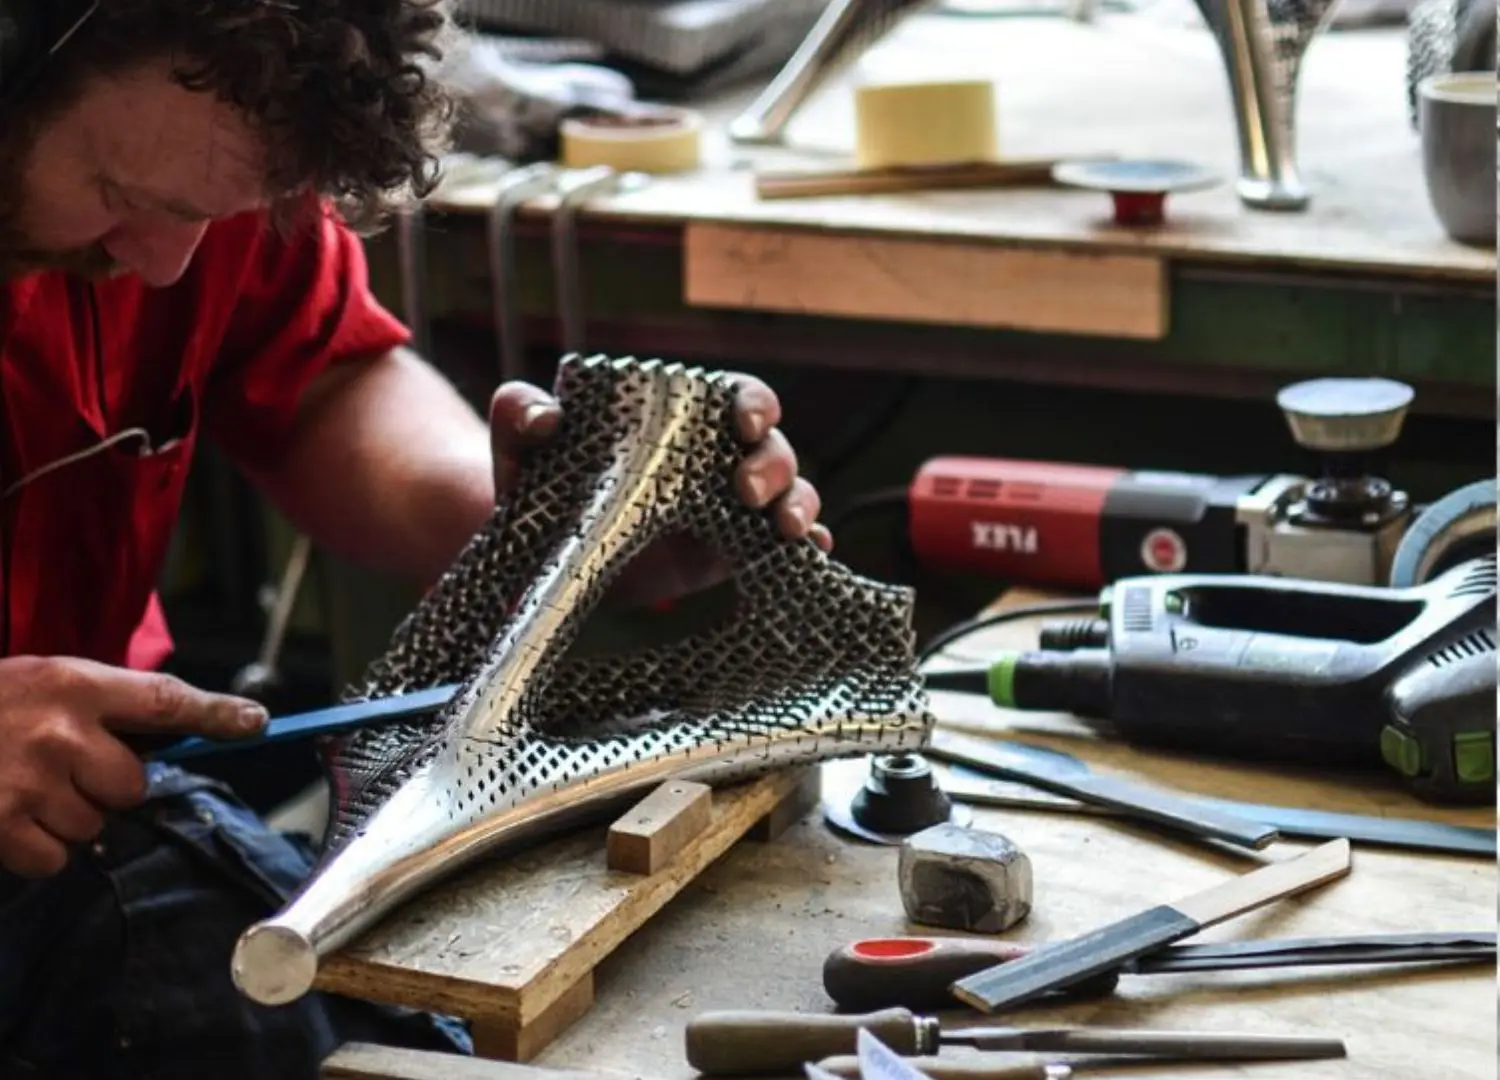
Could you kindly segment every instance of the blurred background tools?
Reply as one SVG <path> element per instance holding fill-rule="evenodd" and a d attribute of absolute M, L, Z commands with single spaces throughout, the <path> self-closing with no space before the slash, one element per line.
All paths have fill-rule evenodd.
<path fill-rule="evenodd" d="M 929 687 L 985 693 L 1003 707 L 1062 711 L 1106 722 L 1120 737 L 1144 744 L 1212 752 L 1241 758 L 1389 767 L 1411 790 L 1432 801 L 1492 802 L 1495 782 L 1496 562 L 1492 556 L 1458 565 L 1428 583 L 1399 589 L 1248 575 L 1150 575 L 1117 582 L 1104 597 L 1098 617 L 1054 625 L 1042 631 L 1041 648 L 1002 656 L 983 669 L 930 674 Z"/>
<path fill-rule="evenodd" d="M 1241 1033 L 1065 1027 L 1037 1028 L 990 1027 L 945 1029 L 935 1017 L 918 1015 L 906 1009 L 895 1008 L 864 1015 L 836 1015 L 790 1012 L 725 1011 L 700 1014 L 689 1021 L 685 1033 L 687 1062 L 706 1077 L 767 1076 L 795 1072 L 806 1062 L 856 1052 L 859 1030 L 865 1029 L 898 1054 L 906 1056 L 936 1055 L 945 1046 L 965 1046 L 977 1049 L 1152 1056 L 1183 1060 L 1310 1060 L 1345 1057 L 1342 1039 Z"/>
<path fill-rule="evenodd" d="M 1240 152 L 1240 177 L 1236 188 L 1244 205 L 1265 210 L 1300 210 L 1308 204 L 1309 193 L 1301 177 L 1295 155 L 1295 108 L 1302 56 L 1329 20 L 1335 5 L 1331 0 L 1295 0 L 1270 5 L 1263 0 L 1197 0 L 1197 8 L 1218 44 L 1229 86 Z M 731 138 L 744 143 L 780 142 L 797 111 L 821 87 L 888 34 L 903 19 L 928 5 L 917 0 L 832 0 L 799 47 L 751 105 L 729 125 Z"/>
<path fill-rule="evenodd" d="M 1118 969 L 1061 988 L 1059 993 L 1070 998 L 1113 993 L 1123 975 L 1139 975 L 1338 966 L 1381 968 L 1398 965 L 1493 963 L 1496 956 L 1496 934 L 1492 931 L 1360 935 L 1171 945 L 1130 960 Z M 1033 953 L 1036 945 L 977 937 L 896 937 L 859 940 L 831 952 L 823 964 L 823 989 L 841 1011 L 864 1012 L 896 1007 L 935 1012 L 953 1009 L 957 1004 L 950 991 L 951 983 L 975 973 Z"/>
<path fill-rule="evenodd" d="M 1097 589 L 1128 575 L 1165 572 L 1262 574 L 1358 584 L 1407 586 L 1420 583 L 1460 561 L 1494 549 L 1496 530 L 1494 479 L 1475 482 L 1425 508 L 1385 478 L 1414 393 L 1406 384 L 1379 378 L 1336 378 L 1290 383 L 1276 397 L 1293 439 L 1315 467 L 1306 474 L 1217 475 L 1172 473 L 1066 463 L 955 456 L 930 458 L 916 473 L 905 496 L 911 552 L 922 565 L 991 575 L 1000 580 L 1070 589 Z"/>

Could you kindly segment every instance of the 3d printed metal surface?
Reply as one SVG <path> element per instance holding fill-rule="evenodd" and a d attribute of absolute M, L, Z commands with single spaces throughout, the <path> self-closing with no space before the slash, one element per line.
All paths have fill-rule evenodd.
<path fill-rule="evenodd" d="M 915 663 L 910 591 L 861 578 L 807 542 L 783 539 L 768 515 L 743 505 L 732 474 L 746 451 L 736 437 L 733 378 L 660 362 L 568 356 L 560 365 L 556 390 L 564 412 L 559 429 L 442 580 L 397 630 L 390 648 L 345 700 L 363 700 L 455 682 L 464 687 L 433 720 L 368 728 L 334 742 L 325 752 L 334 802 L 322 858 L 302 891 L 278 914 L 244 932 L 232 961 L 233 978 L 246 996 L 268 1005 L 292 1001 L 313 987 L 320 957 L 344 945 L 400 902 L 500 843 L 527 842 L 673 776 L 723 784 L 786 765 L 923 747 L 933 725 Z M 725 621 L 677 642 L 614 656 L 569 655 L 582 624 L 631 557 L 665 535 L 687 532 L 719 550 L 732 576 L 738 607 Z"/>

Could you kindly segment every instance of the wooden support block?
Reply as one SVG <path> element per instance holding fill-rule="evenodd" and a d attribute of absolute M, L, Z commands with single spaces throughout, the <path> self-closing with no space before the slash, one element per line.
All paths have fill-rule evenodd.
<path fill-rule="evenodd" d="M 601 1074 L 537 1067 L 440 1052 L 391 1047 L 367 1043 L 347 1043 L 324 1060 L 319 1072 L 319 1080 L 605 1080 Z"/>
<path fill-rule="evenodd" d="M 772 811 L 754 825 L 747 834 L 747 839 L 757 842 L 770 843 L 775 841 L 790 828 L 804 819 L 821 804 L 823 771 L 819 767 L 813 766 L 797 770 L 801 778 L 796 787 L 783 798 Z"/>
<path fill-rule="evenodd" d="M 679 853 L 690 839 L 708 827 L 711 817 L 712 789 L 706 785 L 687 781 L 668 781 L 663 783 L 611 826 L 606 838 L 606 860 L 610 869 L 624 873 L 653 874 Z"/>
<path fill-rule="evenodd" d="M 690 306 L 1152 340 L 1165 339 L 1169 326 L 1169 274 L 1162 256 L 1154 254 L 1104 253 L 1064 248 L 1029 248 L 982 239 L 830 234 L 808 229 L 690 222 L 684 236 L 684 302 Z"/>
<path fill-rule="evenodd" d="M 515 1062 L 527 1062 L 534 1058 L 591 1008 L 594 1000 L 594 978 L 592 969 L 527 1024 L 518 1026 L 507 1018 L 487 1019 L 478 1017 L 470 1023 L 476 1054 L 483 1057 Z"/>
<path fill-rule="evenodd" d="M 805 778 L 802 770 L 779 770 L 760 779 L 714 790 L 708 826 L 688 840 L 675 857 L 651 875 L 623 874 L 610 870 L 600 855 L 608 827 L 582 829 L 495 860 L 476 864 L 395 911 L 352 945 L 326 959 L 318 974 L 318 990 L 463 1018 L 475 1025 L 475 1036 L 489 1054 L 519 1061 L 535 1055 L 590 1006 L 595 967 L 800 786 Z"/>

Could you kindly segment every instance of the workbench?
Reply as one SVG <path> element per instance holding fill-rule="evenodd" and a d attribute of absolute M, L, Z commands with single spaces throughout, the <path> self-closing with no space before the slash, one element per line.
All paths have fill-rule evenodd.
<path fill-rule="evenodd" d="M 1417 412 L 1493 417 L 1496 253 L 1449 241 L 1428 205 L 1418 141 L 1405 112 L 1405 32 L 1398 28 L 1333 30 L 1314 42 L 1304 62 L 1298 109 L 1299 160 L 1313 200 L 1303 213 L 1247 209 L 1233 190 L 1239 164 L 1226 72 L 1211 36 L 1193 10 L 1163 2 L 1129 17 L 1105 11 L 1092 25 L 1049 17 L 959 18 L 936 13 L 914 16 L 806 103 L 777 149 L 733 146 L 724 127 L 753 96 L 756 86 L 695 105 L 707 118 L 702 169 L 654 178 L 644 189 L 593 198 L 579 213 L 580 286 L 588 349 L 728 364 L 754 360 L 859 372 L 902 371 L 966 378 L 1263 397 L 1287 378 L 1324 373 L 1386 374 L 1418 385 Z M 996 80 L 1000 154 L 1007 159 L 1108 154 L 1187 160 L 1216 170 L 1225 182 L 1211 190 L 1170 196 L 1165 226 L 1146 229 L 1114 226 L 1105 193 L 1048 187 L 761 201 L 753 191 L 755 170 L 827 167 L 845 162 L 854 147 L 852 85 L 860 79 L 969 76 Z M 429 307 L 434 318 L 487 331 L 493 322 L 484 224 L 507 162 L 454 161 L 447 182 L 429 201 Z M 549 238 L 555 196 L 526 200 L 517 220 L 520 268 L 512 289 L 542 379 L 559 343 Z M 387 291 L 397 279 L 389 243 L 373 256 Z"/>
<path fill-rule="evenodd" d="M 694 1075 L 683 1058 L 683 1026 L 699 1010 L 746 1008 L 833 1011 L 821 987 L 821 965 L 827 953 L 858 938 L 927 932 L 905 923 L 897 890 L 896 850 L 842 839 L 813 811 L 771 843 L 739 842 L 595 969 L 592 1008 L 535 1057 L 534 1064 L 654 1080 L 683 1080 Z M 1000 1021 L 1253 1031 L 1336 1036 L 1347 1040 L 1347 1060 L 1244 1066 L 1110 1065 L 1108 1075 L 1148 1077 L 1376 1080 L 1440 1075 L 1446 1080 L 1495 1076 L 1495 968 L 1484 964 L 1424 970 L 1339 968 L 1127 977 L 1113 998 L 1009 1012 Z M 1172 901 L 1252 868 L 1263 857 L 1284 857 L 1311 842 L 1280 842 L 1260 855 L 1192 842 L 1115 820 L 1044 810 L 979 810 L 974 825 L 1006 834 L 1030 856 L 1035 874 L 1035 910 L 1005 937 L 1037 942 L 1084 932 L 1154 904 Z M 1345 777 L 1217 763 L 1136 750 L 1094 739 L 1069 718 L 1001 712 L 973 699 L 943 693 L 932 698 L 941 723 L 977 734 L 1005 733 L 1074 753 L 1101 771 L 1221 798 L 1494 827 L 1494 808 L 1443 810 L 1418 802 L 1378 776 Z M 1495 862 L 1356 846 L 1350 876 L 1209 929 L 1193 940 L 1494 928 Z M 500 897 L 477 904 L 417 901 L 419 917 L 401 942 L 384 941 L 381 962 L 432 968 L 439 960 L 411 954 L 417 943 L 482 942 L 507 911 Z M 1035 622 L 1017 620 L 955 645 L 955 660 L 1035 643 Z M 824 798 L 846 799 L 863 780 L 866 764 L 856 759 L 823 767 Z M 531 920 L 536 934 L 548 933 L 547 916 L 519 901 L 510 918 Z M 500 971 L 511 957 L 469 957 L 468 969 Z"/>

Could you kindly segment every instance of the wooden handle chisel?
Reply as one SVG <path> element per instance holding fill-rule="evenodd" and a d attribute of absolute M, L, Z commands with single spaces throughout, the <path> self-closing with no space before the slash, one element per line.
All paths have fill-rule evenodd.
<path fill-rule="evenodd" d="M 686 1062 L 705 1077 L 753 1077 L 779 1075 L 818 1061 L 857 1052 L 862 1030 L 873 1036 L 890 1052 L 903 1057 L 936 1056 L 943 1047 L 964 1046 L 983 1051 L 1088 1053 L 1160 1056 L 1192 1060 L 1306 1060 L 1345 1056 L 1343 1041 L 1331 1038 L 1208 1031 L 1169 1031 L 1068 1027 L 968 1027 L 944 1030 L 936 1017 L 919 1015 L 905 1009 L 894 1008 L 861 1015 L 739 1010 L 703 1013 L 689 1021 L 686 1031 Z"/>
<path fill-rule="evenodd" d="M 986 1014 L 1075 983 L 1121 969 L 1131 961 L 1243 913 L 1347 875 L 1351 868 L 1351 849 L 1348 840 L 1334 840 L 1295 857 L 1266 865 L 1206 890 L 1170 904 L 1161 904 L 1071 940 L 1044 945 L 1029 955 L 1004 962 L 954 982 L 951 989 L 956 998 Z"/>

